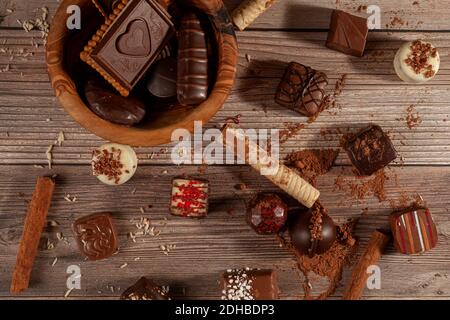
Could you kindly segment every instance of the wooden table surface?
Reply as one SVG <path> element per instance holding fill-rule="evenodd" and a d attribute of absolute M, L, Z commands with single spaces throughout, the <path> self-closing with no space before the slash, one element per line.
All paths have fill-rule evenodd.
<path fill-rule="evenodd" d="M 245 202 L 258 191 L 277 190 L 273 185 L 246 166 L 175 166 L 170 164 L 170 146 L 137 149 L 141 164 L 134 179 L 124 186 L 109 188 L 91 176 L 90 157 L 92 149 L 105 142 L 83 129 L 69 117 L 57 102 L 47 77 L 43 42 L 38 31 L 25 32 L 16 22 L 34 18 L 41 7 L 46 6 L 52 16 L 58 5 L 57 0 L 0 0 L 0 15 L 6 15 L 0 25 L 0 190 L 0 298 L 10 298 L 9 286 L 28 201 L 31 196 L 37 176 L 52 173 L 58 174 L 57 185 L 49 216 L 59 226 L 46 229 L 43 236 L 56 246 L 50 250 L 40 250 L 34 266 L 30 287 L 21 297 L 40 297 L 63 298 L 66 291 L 67 269 L 69 265 L 80 265 L 82 290 L 73 290 L 68 298 L 115 298 L 138 278 L 145 275 L 164 285 L 170 285 L 180 297 L 192 299 L 221 297 L 217 282 L 222 271 L 228 268 L 245 267 L 275 268 L 278 272 L 282 299 L 298 299 L 302 297 L 302 278 L 296 270 L 295 260 L 271 237 L 257 236 L 244 222 Z M 365 299 L 450 299 L 450 187 L 450 19 L 450 4 L 444 0 L 379 0 L 383 30 L 371 32 L 364 58 L 352 58 L 324 47 L 331 9 L 336 8 L 356 12 L 371 1 L 335 0 L 280 0 L 246 31 L 237 33 L 240 48 L 237 80 L 228 101 L 207 126 L 221 125 L 227 117 L 240 114 L 243 128 L 285 128 L 290 123 L 305 123 L 305 128 L 282 144 L 282 156 L 299 149 L 339 147 L 339 135 L 326 135 L 326 131 L 361 127 L 370 122 L 379 124 L 390 134 L 401 159 L 386 171 L 392 178 L 386 186 L 387 200 L 382 202 L 370 195 L 361 201 L 351 198 L 345 191 L 335 190 L 334 183 L 338 174 L 354 181 L 347 156 L 341 152 L 333 169 L 318 180 L 322 202 L 336 221 L 341 223 L 350 217 L 358 217 L 368 207 L 356 230 L 362 252 L 373 229 L 385 225 L 393 203 L 399 203 L 406 195 L 412 198 L 419 195 L 426 201 L 438 225 L 439 243 L 431 252 L 416 256 L 400 255 L 391 245 L 380 261 L 382 286 L 381 290 L 365 290 Z M 286 63 L 293 60 L 326 72 L 330 79 L 330 89 L 343 74 L 347 74 L 347 83 L 337 102 L 340 107 L 323 113 L 314 123 L 308 124 L 304 118 L 275 104 L 272 96 Z M 103 211 L 112 212 L 120 234 L 120 252 L 111 258 L 98 262 L 84 261 L 77 249 L 69 227 L 76 217 Z M 392 67 L 393 55 L 404 40 L 427 38 L 439 48 L 443 65 L 435 79 L 423 86 L 410 86 L 399 81 Z M 167 212 L 172 178 L 181 174 L 189 174 L 211 180 L 211 213 L 202 221 L 171 217 Z M 135 229 L 133 220 L 143 216 L 150 218 L 154 227 L 162 232 L 159 236 L 138 239 L 135 244 L 126 235 Z M 46 168 L 46 150 L 63 130 L 66 140 L 53 150 L 54 165 L 51 171 Z M 414 105 L 422 120 L 419 126 L 409 129 L 405 120 L 409 105 Z M 173 244 L 177 247 L 165 256 L 159 246 Z M 232 10 L 241 0 L 226 0 L 227 7 Z M 233 188 L 239 182 L 249 186 L 243 192 Z M 341 286 L 331 298 L 340 298 L 343 290 Z M 56 233 L 62 233 L 68 241 L 58 241 Z M 312 290 L 317 293 L 325 288 L 316 284 Z M 345 270 L 343 283 L 347 282 L 350 271 Z M 68 194 L 77 201 L 71 202 L 64 199 Z"/>

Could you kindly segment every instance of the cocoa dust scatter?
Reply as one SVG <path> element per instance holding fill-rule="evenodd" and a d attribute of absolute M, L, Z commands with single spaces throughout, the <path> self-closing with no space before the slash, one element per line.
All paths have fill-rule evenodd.
<path fill-rule="evenodd" d="M 359 7 L 358 5 L 357 11 L 360 12 L 366 12 L 368 7 L 366 6 L 368 5 L 360 5 Z"/>
<path fill-rule="evenodd" d="M 302 176 L 312 184 L 316 186 L 316 179 L 317 177 L 326 173 L 331 169 L 334 164 L 337 157 L 340 151 L 339 149 L 308 149 L 310 150 L 305 150 L 294 152 L 290 154 L 286 157 L 286 164 L 291 167 L 293 167 L 299 171 Z"/>
<path fill-rule="evenodd" d="M 280 133 L 280 142 L 283 143 L 285 142 L 292 137 L 298 134 L 298 132 L 304 128 L 305 128 L 305 124 L 303 123 L 298 123 L 286 122 L 285 124 L 284 122 L 285 129 L 281 130 Z"/>
<path fill-rule="evenodd" d="M 350 180 L 346 178 L 342 175 L 337 176 L 334 183 L 335 187 L 335 190 L 339 190 L 344 191 L 350 195 L 353 199 L 358 200 L 364 200 L 367 196 L 372 195 L 376 196 L 380 202 L 387 200 L 386 194 L 385 187 L 386 182 L 391 178 L 386 175 L 384 168 L 376 172 L 377 173 L 367 180 L 367 178 L 363 177 L 356 177 L 356 179 L 363 181 L 355 181 L 355 179 Z"/>
<path fill-rule="evenodd" d="M 414 105 L 410 105 L 406 110 L 407 114 L 406 119 L 406 124 L 409 129 L 411 129 L 418 126 L 422 123 L 422 120 L 419 114 L 416 110 Z"/>
<path fill-rule="evenodd" d="M 298 267 L 305 277 L 304 286 L 304 298 L 309 300 L 314 299 L 321 300 L 325 299 L 334 293 L 339 286 L 342 279 L 343 270 L 345 266 L 350 265 L 353 256 L 357 248 L 357 240 L 352 234 L 358 220 L 352 220 L 342 226 L 337 226 L 337 239 L 329 250 L 322 254 L 311 257 L 299 253 L 290 241 L 281 234 L 278 238 L 282 247 L 286 248 L 296 256 Z M 329 283 L 327 290 L 315 297 L 311 295 L 312 283 L 310 280 L 311 273 L 328 279 Z"/>
<path fill-rule="evenodd" d="M 334 97 L 338 97 L 342 92 L 345 86 L 347 79 L 348 75 L 346 74 L 344 74 L 336 81 L 334 93 Z"/>

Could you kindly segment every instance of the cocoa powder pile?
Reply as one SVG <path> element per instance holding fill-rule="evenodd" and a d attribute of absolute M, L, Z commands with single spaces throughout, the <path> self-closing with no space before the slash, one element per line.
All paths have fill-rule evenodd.
<path fill-rule="evenodd" d="M 357 247 L 357 242 L 352 234 L 358 220 L 352 220 L 345 224 L 337 227 L 337 239 L 329 250 L 322 254 L 311 257 L 300 254 L 290 241 L 282 235 L 278 236 L 281 245 L 286 248 L 295 255 L 299 269 L 305 277 L 304 286 L 304 299 L 315 299 L 320 300 L 325 299 L 334 293 L 338 287 L 342 279 L 342 275 L 344 267 L 350 264 Z M 329 282 L 328 288 L 317 296 L 312 296 L 311 289 L 313 285 L 310 280 L 312 274 L 327 278 Z"/>
<path fill-rule="evenodd" d="M 318 176 L 325 174 L 331 169 L 340 151 L 341 150 L 335 149 L 309 149 L 290 153 L 286 158 L 286 164 L 291 167 L 297 169 L 302 176 L 312 184 L 316 186 L 316 180 Z"/>

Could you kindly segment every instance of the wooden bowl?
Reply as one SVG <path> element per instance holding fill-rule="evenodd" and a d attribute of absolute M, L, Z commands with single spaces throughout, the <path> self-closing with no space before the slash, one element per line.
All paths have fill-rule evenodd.
<path fill-rule="evenodd" d="M 228 13 L 221 0 L 176 0 L 193 6 L 207 15 L 213 30 L 216 42 L 217 62 L 217 77 L 208 99 L 199 106 L 191 107 L 180 106 L 159 111 L 137 127 L 130 127 L 114 124 L 99 117 L 90 110 L 79 94 L 83 89 L 78 79 L 85 67 L 79 58 L 79 53 L 88 40 L 103 21 L 101 17 L 90 0 L 64 0 L 57 10 L 50 29 L 46 51 L 46 59 L 51 83 L 62 106 L 81 126 L 100 137 L 113 142 L 136 146 L 154 146 L 170 142 L 172 133 L 175 129 L 183 128 L 192 132 L 194 127 L 194 121 L 201 121 L 205 123 L 216 114 L 226 100 L 232 87 L 236 71 L 237 57 L 237 44 L 233 26 L 230 20 Z M 66 26 L 66 21 L 69 16 L 66 12 L 69 5 L 78 5 L 81 9 L 82 30 L 69 30 Z"/>

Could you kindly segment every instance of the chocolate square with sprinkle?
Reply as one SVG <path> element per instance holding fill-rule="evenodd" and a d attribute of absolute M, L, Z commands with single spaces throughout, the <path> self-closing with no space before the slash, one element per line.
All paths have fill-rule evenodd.
<path fill-rule="evenodd" d="M 208 211 L 209 189 L 209 185 L 208 181 L 192 179 L 182 179 L 178 178 L 173 180 L 170 209 L 171 214 L 178 216 L 200 218 L 207 216 Z"/>
<path fill-rule="evenodd" d="M 222 300 L 277 300 L 279 297 L 279 291 L 276 272 L 272 270 L 251 269 L 247 268 L 245 269 L 239 269 L 227 270 L 222 276 L 221 282 L 222 294 Z"/>
<path fill-rule="evenodd" d="M 278 104 L 296 111 L 306 116 L 314 116 L 320 111 L 324 98 L 325 94 L 324 90 L 328 83 L 328 77 L 323 73 L 315 70 L 311 68 L 295 62 L 291 62 L 286 69 L 276 92 L 275 100 Z"/>
<path fill-rule="evenodd" d="M 370 125 L 370 126 L 362 130 L 352 138 L 347 141 L 346 146 L 346 150 L 352 163 L 358 170 L 361 175 L 370 175 L 383 168 L 396 159 L 397 155 L 396 151 L 390 139 L 378 125 Z"/>

